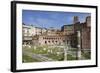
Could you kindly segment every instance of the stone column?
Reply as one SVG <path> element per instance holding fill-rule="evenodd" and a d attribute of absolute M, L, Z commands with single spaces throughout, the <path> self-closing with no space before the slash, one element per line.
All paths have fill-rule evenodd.
<path fill-rule="evenodd" d="M 77 36 L 78 46 L 77 44 L 78 49 L 77 54 L 78 60 L 81 59 L 81 32 L 79 31 L 77 31 Z"/>
<path fill-rule="evenodd" d="M 64 59 L 66 62 L 67 58 L 67 54 L 68 46 L 66 41 L 64 49 Z"/>
<path fill-rule="evenodd" d="M 64 49 L 64 59 L 66 62 L 67 58 L 67 51 L 65 47 Z"/>

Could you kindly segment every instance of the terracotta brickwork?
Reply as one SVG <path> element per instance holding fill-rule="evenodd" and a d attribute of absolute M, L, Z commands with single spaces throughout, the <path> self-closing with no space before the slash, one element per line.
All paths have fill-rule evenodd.
<path fill-rule="evenodd" d="M 73 24 L 65 25 L 62 26 L 61 29 L 57 30 L 58 29 L 47 29 L 41 28 L 41 30 L 38 28 L 34 27 L 34 32 L 32 26 L 31 27 L 32 37 L 31 35 L 32 39 L 33 45 L 63 45 L 70 44 L 71 47 L 78 47 L 80 44 L 81 49 L 90 49 L 91 47 L 91 18 L 90 16 L 86 17 L 86 18 L 85 22 L 79 22 L 79 20 L 78 16 L 74 16 Z M 78 34 L 80 34 L 79 38 L 78 35 Z M 78 32 L 80 33 L 77 33 Z"/>

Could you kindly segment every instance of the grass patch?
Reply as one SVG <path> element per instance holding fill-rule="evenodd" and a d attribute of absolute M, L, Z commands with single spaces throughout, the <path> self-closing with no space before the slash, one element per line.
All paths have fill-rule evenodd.
<path fill-rule="evenodd" d="M 34 62 L 40 62 L 40 61 L 32 58 L 26 55 L 23 55 L 22 59 L 23 57 L 22 61 L 23 63 Z"/>
<path fill-rule="evenodd" d="M 63 52 L 64 54 L 64 49 L 58 46 L 49 46 L 46 45 L 42 46 L 34 46 L 36 47 L 32 46 L 30 47 L 32 48 L 24 47 L 23 46 L 23 50 L 26 51 L 31 52 L 29 53 L 40 54 L 47 56 L 49 58 L 53 59 L 55 61 L 63 61 L 64 60 L 64 56 Z M 32 57 L 27 56 L 23 56 L 23 61 L 28 62 L 38 62 L 38 60 L 34 59 L 30 58 Z M 68 54 L 67 56 L 67 60 L 76 60 L 76 57 L 71 56 L 73 55 Z M 75 51 L 78 49 L 76 48 L 71 48 L 67 51 Z M 57 52 L 60 52 L 60 54 L 57 54 Z M 44 48 L 45 48 L 45 49 L 44 50 Z"/>
<path fill-rule="evenodd" d="M 67 60 L 76 60 L 76 57 L 71 56 L 73 55 L 67 54 Z"/>
<path fill-rule="evenodd" d="M 63 61 L 64 59 L 64 55 L 62 54 L 59 55 L 55 54 L 48 54 L 47 57 L 51 58 L 56 61 Z"/>
<path fill-rule="evenodd" d="M 82 56 L 86 59 L 91 59 L 91 53 L 89 52 L 82 52 Z"/>

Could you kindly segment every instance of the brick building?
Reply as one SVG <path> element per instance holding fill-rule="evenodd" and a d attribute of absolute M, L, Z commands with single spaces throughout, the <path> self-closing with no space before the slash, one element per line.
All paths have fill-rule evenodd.
<path fill-rule="evenodd" d="M 75 17 L 74 15 L 73 24 L 67 25 L 62 26 L 62 30 L 61 28 L 62 32 L 64 32 L 66 36 L 67 33 L 67 37 L 69 34 L 70 38 L 69 36 L 69 41 L 71 46 L 77 48 L 79 44 L 80 46 L 80 48 L 83 49 L 90 49 L 91 47 L 91 17 L 90 16 L 86 17 L 86 18 L 85 22 L 81 23 L 80 24 L 79 19 L 76 15 Z M 78 33 L 79 30 L 80 36 L 79 38 L 77 37 Z M 81 41 L 78 41 L 79 40 Z"/>
<path fill-rule="evenodd" d="M 44 28 L 34 27 L 34 31 L 31 25 L 31 30 L 33 30 L 32 34 L 33 33 L 34 34 L 30 37 L 32 37 L 32 41 L 31 39 L 33 45 L 59 45 L 70 44 L 71 47 L 73 47 L 77 48 L 79 45 L 81 49 L 90 49 L 91 47 L 91 18 L 90 16 L 86 17 L 86 18 L 85 22 L 81 23 L 80 21 L 79 23 L 79 19 L 78 16 L 74 16 L 73 23 L 74 24 L 64 25 L 62 26 L 60 31 L 60 28 L 59 30 L 55 29 L 48 29 Z"/>

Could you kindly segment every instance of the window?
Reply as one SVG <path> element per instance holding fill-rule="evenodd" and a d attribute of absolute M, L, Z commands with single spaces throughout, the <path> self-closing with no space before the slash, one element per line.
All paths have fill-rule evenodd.
<path fill-rule="evenodd" d="M 49 43 L 51 42 L 49 41 L 48 41 Z"/>
<path fill-rule="evenodd" d="M 58 42 L 56 41 L 55 41 L 56 43 Z"/>
<path fill-rule="evenodd" d="M 54 41 L 51 42 L 54 43 Z"/>
<path fill-rule="evenodd" d="M 45 44 L 47 44 L 47 41 L 45 41 Z"/>
<path fill-rule="evenodd" d="M 65 43 L 65 40 L 62 41 Z"/>

